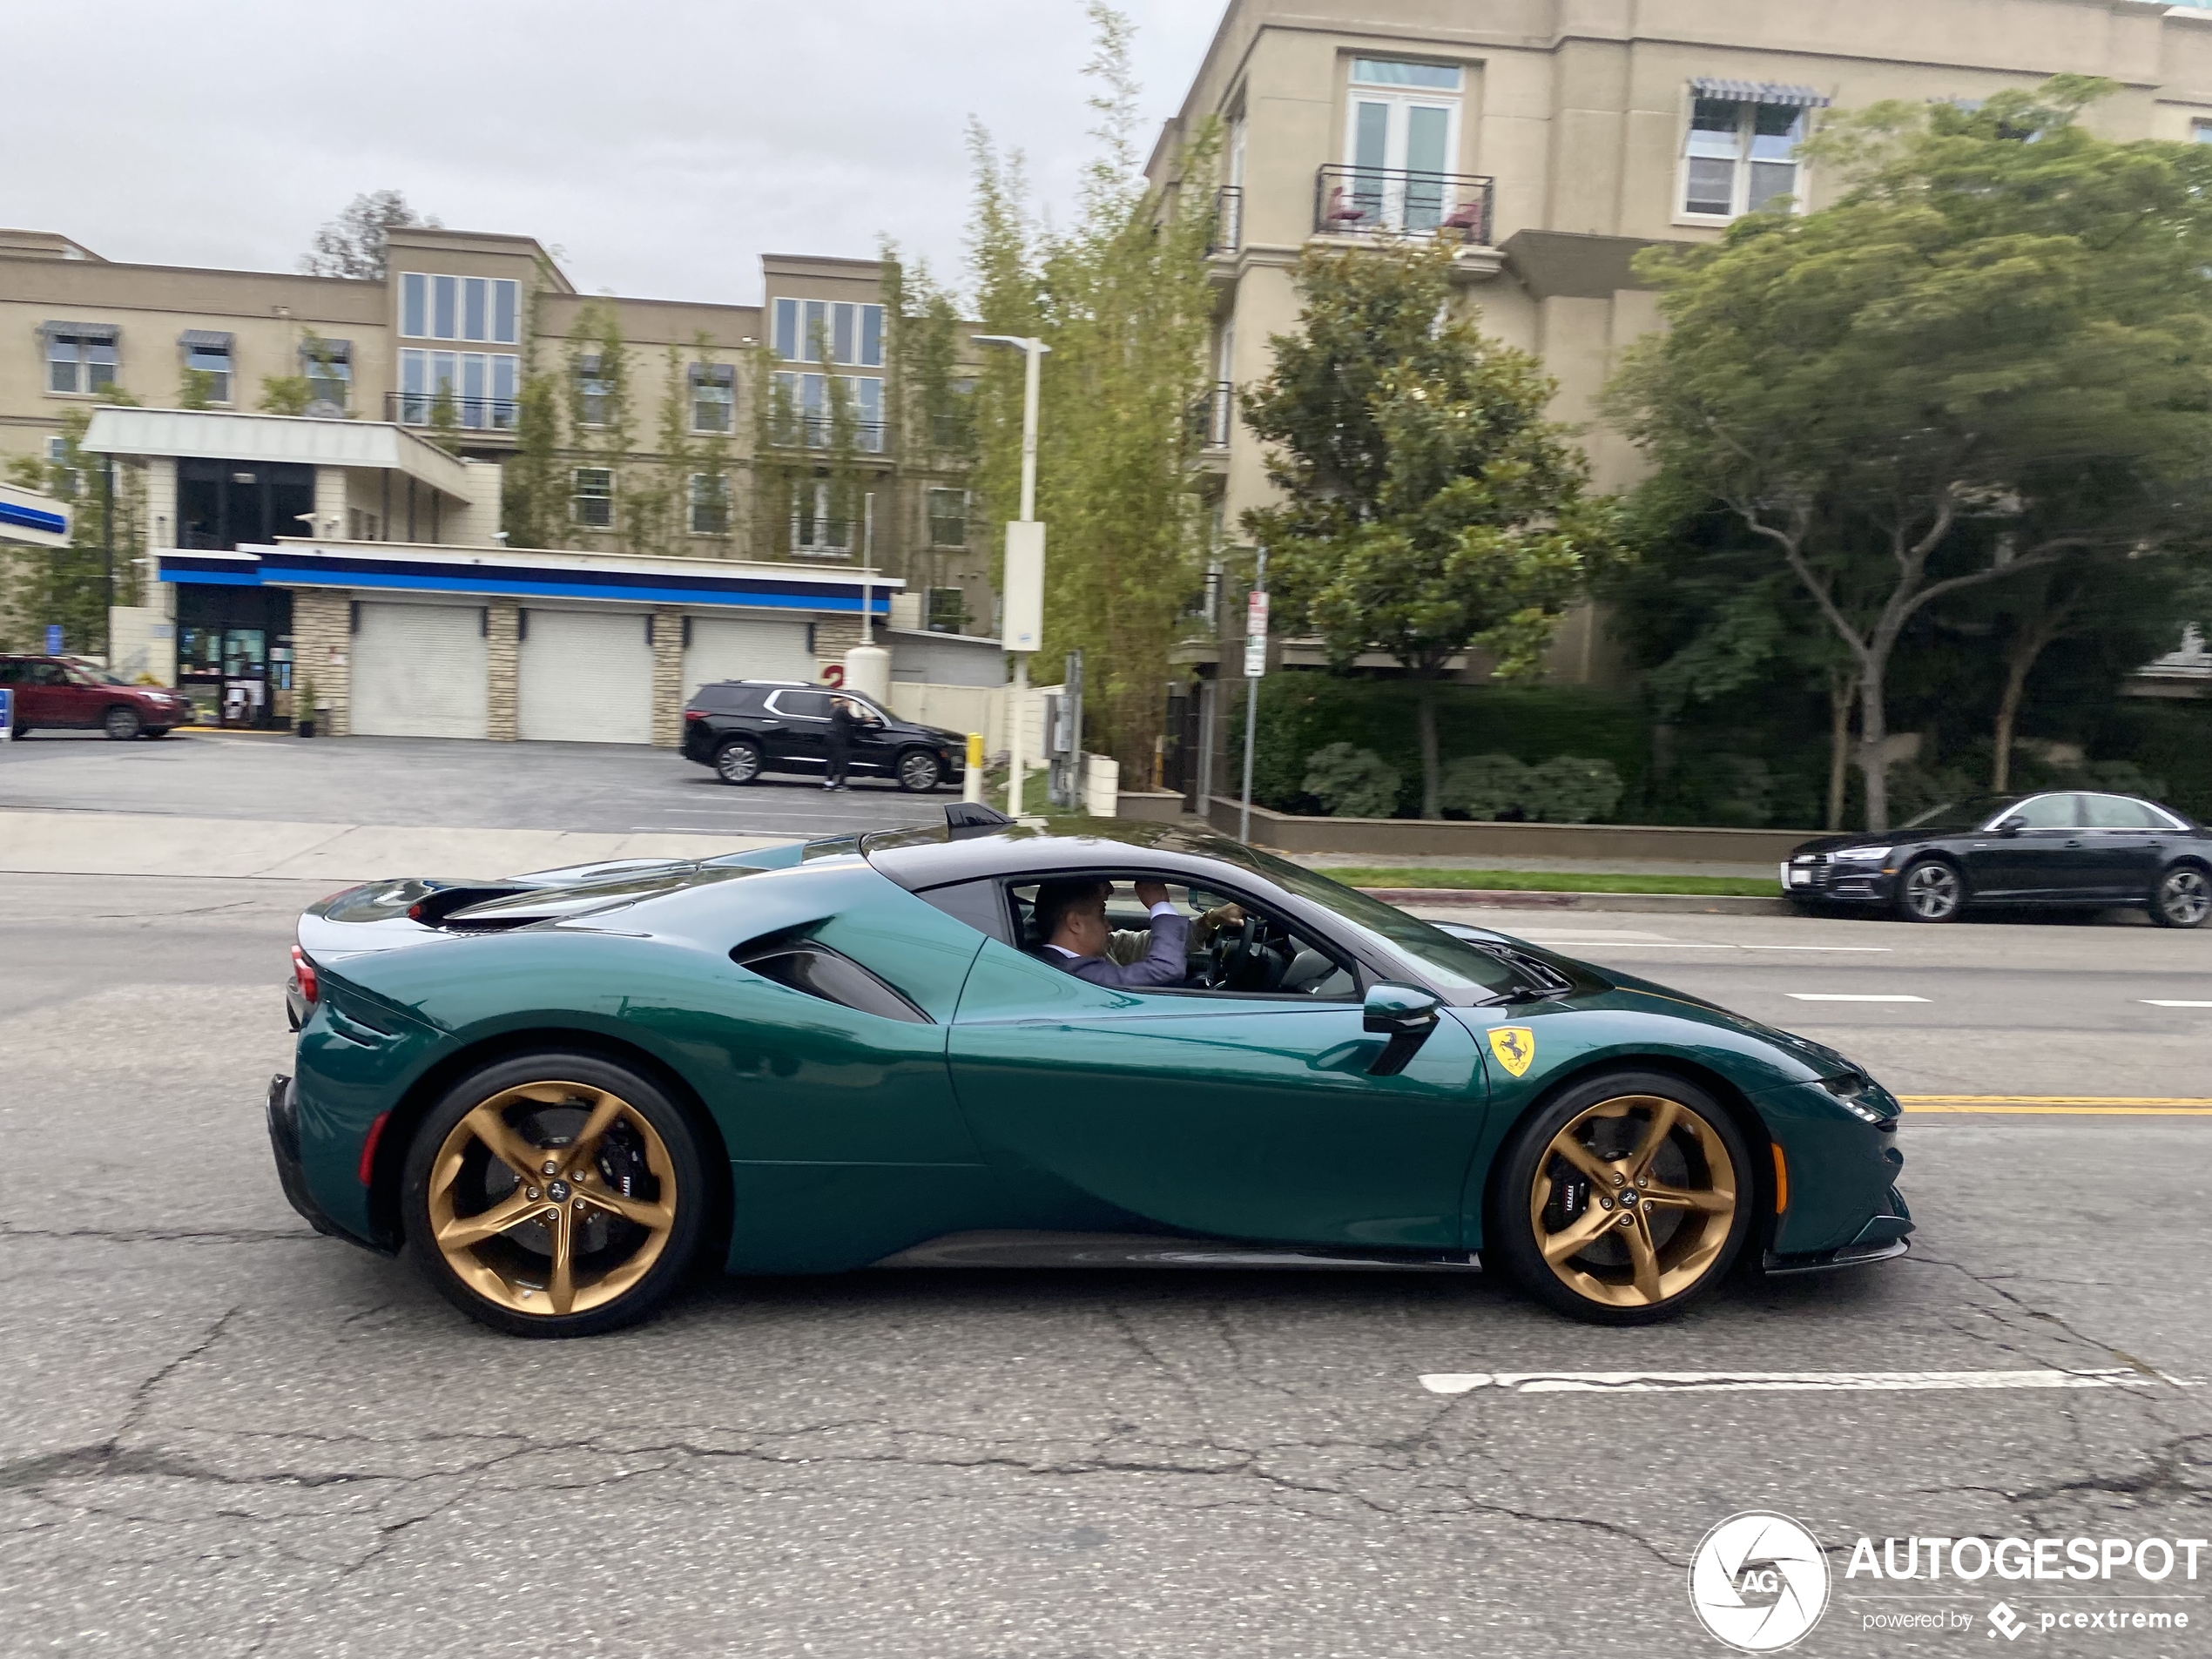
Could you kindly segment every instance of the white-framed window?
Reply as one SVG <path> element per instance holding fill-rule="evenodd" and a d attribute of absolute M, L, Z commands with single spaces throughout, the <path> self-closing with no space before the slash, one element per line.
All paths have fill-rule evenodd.
<path fill-rule="evenodd" d="M 577 357 L 575 365 L 575 415 L 578 425 L 593 428 L 603 427 L 606 422 L 611 395 L 611 385 L 603 374 L 600 357 L 592 354 Z"/>
<path fill-rule="evenodd" d="M 728 433 L 733 430 L 735 401 L 734 368 L 729 365 L 693 363 L 689 369 L 691 430 L 696 433 Z"/>
<path fill-rule="evenodd" d="M 572 472 L 572 509 L 574 520 L 580 527 L 610 528 L 613 517 L 614 474 L 610 468 L 577 467 Z"/>
<path fill-rule="evenodd" d="M 350 341 L 320 339 L 302 341 L 300 347 L 301 372 L 309 382 L 311 403 L 327 403 L 342 410 L 349 406 L 353 377 Z"/>
<path fill-rule="evenodd" d="M 928 489 L 927 502 L 928 534 L 931 546 L 942 548 L 962 548 L 968 544 L 969 492 L 964 489 L 934 487 Z"/>
<path fill-rule="evenodd" d="M 689 529 L 693 535 L 720 536 L 728 534 L 730 522 L 730 488 L 726 474 L 701 472 L 689 475 Z"/>
<path fill-rule="evenodd" d="M 221 331 L 186 330 L 179 339 L 185 369 L 192 374 L 205 376 L 205 396 L 211 404 L 227 404 L 231 401 L 233 370 L 233 336 Z"/>
<path fill-rule="evenodd" d="M 1352 59 L 1343 156 L 1352 173 L 1335 187 L 1324 214 L 1345 229 L 1419 233 L 1434 231 L 1461 206 L 1445 176 L 1454 174 L 1459 153 L 1461 71 L 1456 66 L 1385 59 Z"/>
<path fill-rule="evenodd" d="M 51 435 L 46 438 L 45 453 L 48 462 L 57 470 L 50 475 L 52 493 L 64 499 L 73 499 L 82 491 L 84 482 L 84 469 L 70 465 L 71 455 L 68 438 L 60 435 Z"/>
<path fill-rule="evenodd" d="M 877 368 L 883 366 L 884 308 L 881 305 L 779 298 L 774 302 L 773 345 L 777 357 L 783 361 Z"/>
<path fill-rule="evenodd" d="M 511 430 L 515 425 L 520 359 L 513 354 L 462 353 L 408 348 L 400 351 L 400 423 L 418 426 L 429 424 L 442 393 L 452 400 L 455 421 L 465 429 Z"/>
<path fill-rule="evenodd" d="M 864 552 L 872 547 L 873 492 L 861 492 L 855 502 L 850 496 L 841 503 L 829 480 L 819 479 L 800 483 L 793 489 L 790 548 L 795 556 L 813 558 L 850 558 L 857 549 Z"/>
<path fill-rule="evenodd" d="M 1808 107 L 1800 104 L 1768 103 L 1697 94 L 1693 97 L 1683 153 L 1677 204 L 1682 217 L 1696 219 L 1724 220 L 1801 198 L 1799 163 L 1794 158 L 1797 147 L 1809 133 Z"/>
<path fill-rule="evenodd" d="M 48 371 L 48 392 L 71 395 L 93 395 L 110 388 L 116 381 L 118 331 L 104 327 L 50 323 L 44 328 Z"/>
<path fill-rule="evenodd" d="M 831 384 L 833 379 L 844 392 L 853 428 L 853 448 L 864 453 L 880 453 L 885 448 L 881 377 L 827 374 L 777 370 L 772 382 L 776 403 L 772 435 L 775 442 L 813 448 L 829 448 L 835 439 L 835 421 Z"/>
<path fill-rule="evenodd" d="M 2212 118 L 2201 118 L 2192 121 L 2190 135 L 2191 141 L 2199 144 L 2212 143 Z"/>
<path fill-rule="evenodd" d="M 519 282 L 514 280 L 405 272 L 400 277 L 400 334 L 406 337 L 513 344 L 519 340 Z"/>

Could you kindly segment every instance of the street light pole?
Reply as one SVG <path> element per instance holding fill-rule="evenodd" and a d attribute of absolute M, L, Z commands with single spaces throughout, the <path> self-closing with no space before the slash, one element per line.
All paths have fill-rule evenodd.
<path fill-rule="evenodd" d="M 1239 817 L 1239 840 L 1249 845 L 1258 708 L 1257 700 L 1259 679 L 1264 674 L 1268 623 L 1268 604 L 1266 586 L 1267 550 L 1264 544 L 1258 549 L 1255 590 L 1248 604 L 1246 649 L 1244 669 L 1247 685 L 1247 705 L 1243 759 L 1242 793 Z"/>
<path fill-rule="evenodd" d="M 1021 459 L 1019 523 L 1026 528 L 1021 534 L 1022 557 L 1035 559 L 1034 595 L 1028 585 L 1028 572 L 1018 578 L 1014 568 L 1017 538 L 1009 527 L 1008 579 L 1002 586 L 1007 619 L 1001 631 L 1010 641 L 1028 635 L 1033 650 L 1041 628 L 1042 534 L 1035 521 L 1038 420 L 1042 356 L 1052 349 L 1044 341 L 1029 336 L 974 335 L 975 344 L 1019 350 L 1024 354 L 1024 395 Z M 1020 818 L 1023 809 L 1023 765 L 1022 725 L 1028 691 L 1028 649 L 1014 649 L 1012 698 L 1008 717 L 1008 816 Z M 1039 614 L 1016 619 L 1016 589 L 1026 601 L 1033 597 Z"/>

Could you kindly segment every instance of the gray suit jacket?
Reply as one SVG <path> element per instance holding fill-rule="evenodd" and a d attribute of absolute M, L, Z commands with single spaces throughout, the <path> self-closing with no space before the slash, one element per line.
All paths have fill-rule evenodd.
<path fill-rule="evenodd" d="M 1144 959 L 1123 967 L 1104 957 L 1069 957 L 1046 947 L 1041 953 L 1051 964 L 1087 981 L 1108 987 L 1130 988 L 1181 984 L 1189 971 L 1186 956 L 1190 920 L 1178 914 L 1164 914 L 1150 918 L 1151 945 Z"/>

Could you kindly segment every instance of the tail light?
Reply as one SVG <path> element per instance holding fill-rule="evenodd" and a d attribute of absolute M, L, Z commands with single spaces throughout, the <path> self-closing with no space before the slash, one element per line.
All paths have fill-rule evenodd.
<path fill-rule="evenodd" d="M 306 1002 L 314 1003 L 319 1000 L 319 985 L 316 967 L 296 943 L 290 949 L 296 986 Z"/>
<path fill-rule="evenodd" d="M 708 717 L 706 711 L 696 709 L 686 709 L 684 712 L 684 717 L 686 721 L 691 721 L 701 720 Z"/>

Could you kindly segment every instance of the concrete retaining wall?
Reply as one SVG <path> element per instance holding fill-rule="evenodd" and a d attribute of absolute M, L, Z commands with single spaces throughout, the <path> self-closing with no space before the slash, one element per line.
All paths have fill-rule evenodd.
<path fill-rule="evenodd" d="M 1286 853 L 1368 853 L 1397 857 L 1439 856 L 1495 859 L 1502 868 L 1522 858 L 1652 860 L 1746 864 L 1780 860 L 1820 831 L 1611 825 L 1570 825 L 1295 816 L 1254 806 L 1251 810 L 1251 840 L 1257 844 Z M 1238 828 L 1238 802 L 1216 795 L 1210 799 L 1208 818 L 1217 829 L 1233 835 Z"/>

